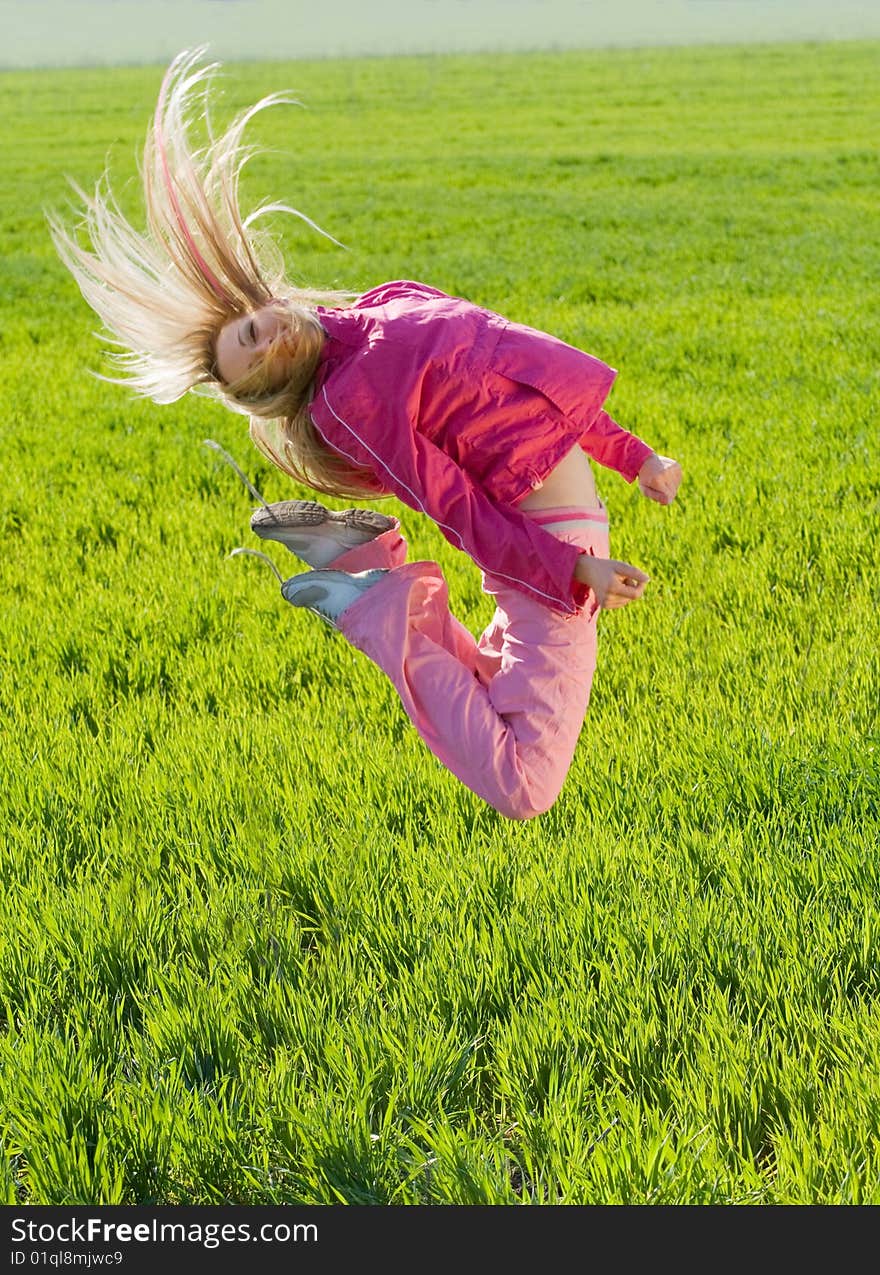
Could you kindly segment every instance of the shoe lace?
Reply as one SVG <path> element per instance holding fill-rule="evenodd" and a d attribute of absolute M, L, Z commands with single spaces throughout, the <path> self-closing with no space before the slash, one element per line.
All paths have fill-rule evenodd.
<path fill-rule="evenodd" d="M 284 578 L 274 562 L 264 552 L 248 547 L 241 546 L 231 550 L 227 556 L 229 558 L 243 554 L 250 555 L 261 559 L 268 564 L 273 571 L 280 583 L 284 584 Z"/>
<path fill-rule="evenodd" d="M 213 439 L 204 439 L 203 445 L 217 451 L 234 471 L 251 494 L 263 507 L 269 515 L 273 522 L 279 522 L 271 507 L 247 477 L 228 451 Z"/>
<path fill-rule="evenodd" d="M 312 604 L 304 608 L 316 614 L 321 619 L 335 632 L 339 632 L 339 626 L 327 613 L 316 604 Z"/>

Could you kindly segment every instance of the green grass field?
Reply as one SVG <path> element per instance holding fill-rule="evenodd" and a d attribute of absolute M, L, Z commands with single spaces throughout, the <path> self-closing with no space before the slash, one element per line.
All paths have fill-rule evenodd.
<path fill-rule="evenodd" d="M 108 158 L 128 209 L 138 209 L 135 164 L 162 68 L 4 74 L 0 79 L 0 370 L 2 377 L 0 781 L 0 1197 L 10 1203 L 880 1203 L 880 837 L 878 599 L 880 337 L 877 208 L 880 44 L 823 45 L 227 66 L 221 115 L 286 86 L 307 104 L 266 115 L 253 136 L 272 150 L 249 170 L 248 193 L 290 200 L 349 246 L 345 252 L 292 223 L 284 240 L 293 274 L 306 282 L 359 289 L 389 278 L 420 278 L 585 347 L 620 370 L 609 410 L 686 470 L 679 501 L 664 511 L 611 474 L 597 474 L 611 514 L 614 552 L 652 574 L 645 602 L 602 617 L 598 675 L 575 762 L 557 806 L 532 823 L 508 823 L 456 782 L 423 747 L 379 671 L 314 617 L 286 607 L 264 563 L 225 555 L 248 544 L 251 498 L 204 438 L 229 448 L 269 500 L 307 494 L 260 460 L 238 418 L 200 399 L 160 409 L 87 375 L 100 365 L 94 319 L 53 254 L 41 208 L 65 199 L 65 173 L 91 184 Z M 413 555 L 442 562 L 457 614 L 477 632 L 491 615 L 476 569 L 426 519 L 401 511 Z"/>

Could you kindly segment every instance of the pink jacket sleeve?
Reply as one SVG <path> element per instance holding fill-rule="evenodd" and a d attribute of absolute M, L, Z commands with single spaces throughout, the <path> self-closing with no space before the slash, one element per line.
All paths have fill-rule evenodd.
<path fill-rule="evenodd" d="M 555 537 L 512 506 L 497 504 L 447 455 L 415 430 L 400 398 L 344 403 L 348 396 L 331 385 L 331 397 L 324 386 L 311 405 L 312 418 L 320 434 L 331 447 L 360 466 L 371 468 L 383 485 L 409 507 L 429 515 L 452 546 L 467 553 L 481 570 L 504 580 L 524 594 L 558 612 L 573 614 L 586 602 L 590 590 L 573 578 L 576 561 L 583 550 Z M 381 415 L 380 434 L 394 439 L 394 447 L 384 448 L 385 459 L 365 436 L 376 438 L 376 426 L 372 421 L 364 429 L 364 412 L 372 406 L 371 416 Z M 353 406 L 357 409 L 357 419 L 349 420 Z M 401 411 L 404 418 L 393 420 Z"/>
<path fill-rule="evenodd" d="M 646 458 L 652 454 L 652 448 L 622 427 L 602 408 L 616 376 L 615 370 L 591 355 L 547 333 L 519 324 L 505 321 L 492 360 L 492 366 L 511 379 L 531 387 L 550 399 L 562 413 L 580 425 L 583 431 L 579 443 L 584 452 L 602 465 L 619 473 L 627 482 L 633 482 Z"/>
<path fill-rule="evenodd" d="M 604 466 L 617 472 L 628 482 L 632 483 L 636 478 L 645 460 L 653 454 L 653 449 L 639 438 L 624 429 L 604 410 L 600 410 L 580 440 L 580 446 L 585 453 Z"/>

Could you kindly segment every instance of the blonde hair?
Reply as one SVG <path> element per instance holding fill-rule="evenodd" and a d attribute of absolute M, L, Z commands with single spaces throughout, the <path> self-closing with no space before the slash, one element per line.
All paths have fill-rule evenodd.
<path fill-rule="evenodd" d="M 290 213 L 325 235 L 308 217 L 284 203 L 264 203 L 243 217 L 238 201 L 241 170 L 256 151 L 243 143 L 244 130 L 257 113 L 269 106 L 295 100 L 283 93 L 270 94 L 240 114 L 216 140 L 211 131 L 207 97 L 218 63 L 201 65 L 204 49 L 179 53 L 167 70 L 148 131 L 141 164 L 147 231 L 136 231 L 122 213 L 104 174 L 91 196 L 73 184 L 83 208 L 73 233 L 55 212 L 46 214 L 56 249 L 106 330 L 106 340 L 117 348 L 107 356 L 120 375 L 103 377 L 162 404 L 174 402 L 190 390 L 212 394 L 233 410 L 249 416 L 251 439 L 273 463 L 299 481 L 330 495 L 374 495 L 378 485 L 370 471 L 357 470 L 325 445 L 310 419 L 309 402 L 325 336 L 314 307 L 348 305 L 357 294 L 297 288 L 288 283 L 279 247 L 256 222 L 268 213 Z M 278 338 L 253 370 L 233 384 L 223 384 L 215 367 L 215 339 L 227 322 L 270 305 L 277 307 L 283 320 Z M 209 141 L 199 150 L 192 143 L 192 126 L 197 117 L 204 121 Z M 80 245 L 77 230 L 85 231 L 90 246 Z"/>

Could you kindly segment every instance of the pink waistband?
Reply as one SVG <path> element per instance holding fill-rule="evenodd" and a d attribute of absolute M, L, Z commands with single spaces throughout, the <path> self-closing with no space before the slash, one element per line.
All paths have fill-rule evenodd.
<path fill-rule="evenodd" d="M 607 510 L 603 508 L 599 509 L 587 509 L 567 506 L 535 509 L 524 509 L 520 511 L 539 524 L 551 523 L 566 520 L 584 520 L 604 523 L 608 521 Z"/>

